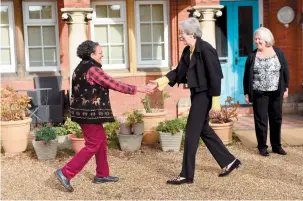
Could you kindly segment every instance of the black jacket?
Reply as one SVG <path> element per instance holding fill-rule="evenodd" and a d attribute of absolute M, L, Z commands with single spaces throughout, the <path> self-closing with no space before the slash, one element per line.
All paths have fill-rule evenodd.
<path fill-rule="evenodd" d="M 249 55 L 246 61 L 245 68 L 244 77 L 243 81 L 244 95 L 248 94 L 249 98 L 249 101 L 252 102 L 253 98 L 253 86 L 252 88 L 253 80 L 253 71 L 255 59 L 257 51 L 257 49 L 256 49 Z M 287 61 L 285 56 L 283 52 L 280 48 L 276 47 L 273 47 L 274 51 L 275 51 L 280 63 L 281 67 L 280 71 L 279 86 L 278 90 L 282 93 L 284 93 L 288 87 L 289 83 L 289 70 Z"/>
<path fill-rule="evenodd" d="M 187 83 L 189 88 L 194 88 L 198 91 L 203 91 L 207 90 L 208 96 L 220 96 L 221 90 L 221 80 L 223 76 L 218 56 L 216 51 L 208 42 L 204 41 L 200 38 L 197 38 L 195 49 L 192 55 L 192 57 L 190 60 L 190 50 L 189 46 L 186 46 L 183 51 L 180 61 L 176 69 L 169 72 L 166 76 L 169 80 L 169 85 L 173 87 L 176 83 L 178 84 L 183 83 Z"/>

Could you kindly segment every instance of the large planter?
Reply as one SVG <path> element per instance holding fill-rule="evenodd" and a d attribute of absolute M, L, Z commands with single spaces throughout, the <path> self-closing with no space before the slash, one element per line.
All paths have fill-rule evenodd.
<path fill-rule="evenodd" d="M 43 144 L 42 141 L 37 141 L 33 140 L 32 143 L 37 156 L 39 160 L 51 160 L 56 158 L 58 146 L 58 140 L 56 139 L 54 140 L 50 140 L 47 144 Z"/>
<path fill-rule="evenodd" d="M 70 139 L 72 144 L 72 148 L 76 154 L 83 148 L 85 147 L 85 142 L 84 138 L 76 138 L 75 134 L 70 134 L 68 135 Z"/>
<path fill-rule="evenodd" d="M 141 144 L 143 136 L 143 134 L 135 135 L 130 135 L 118 134 L 117 136 L 119 141 L 120 147 L 122 151 L 135 151 L 140 149 L 141 148 Z"/>
<path fill-rule="evenodd" d="M 2 146 L 4 150 L 6 155 L 13 155 L 19 153 L 20 153 L 26 150 L 28 144 L 28 140 L 30 131 L 30 124 L 32 120 L 31 118 L 25 118 L 27 119 L 16 121 L 0 121 L 1 129 L 1 138 Z"/>
<path fill-rule="evenodd" d="M 144 130 L 143 143 L 146 144 L 152 144 L 156 142 L 159 142 L 159 134 L 156 130 L 156 126 L 157 127 L 159 123 L 165 121 L 167 112 L 163 109 L 158 112 L 152 113 L 143 113 Z"/>
<path fill-rule="evenodd" d="M 59 150 L 66 149 L 72 149 L 72 145 L 71 141 L 68 136 L 69 135 L 64 135 L 62 136 L 57 136 L 58 140 L 58 148 Z"/>
<path fill-rule="evenodd" d="M 174 135 L 170 134 L 172 133 L 159 132 L 160 136 L 160 141 L 161 147 L 163 151 L 172 151 L 176 152 L 180 151 L 181 144 L 182 138 L 182 132 L 179 132 Z"/>
<path fill-rule="evenodd" d="M 232 143 L 232 138 L 233 124 L 234 124 L 232 120 L 231 122 L 225 123 L 215 123 L 209 122 L 209 124 L 211 127 L 219 137 L 225 145 Z"/>

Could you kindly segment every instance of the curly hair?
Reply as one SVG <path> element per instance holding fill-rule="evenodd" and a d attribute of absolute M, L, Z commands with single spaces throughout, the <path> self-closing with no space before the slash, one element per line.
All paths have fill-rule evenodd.
<path fill-rule="evenodd" d="M 87 60 L 90 59 L 90 55 L 95 52 L 96 48 L 99 44 L 99 43 L 89 40 L 87 40 L 85 41 L 78 46 L 77 51 L 77 56 L 83 60 Z"/>

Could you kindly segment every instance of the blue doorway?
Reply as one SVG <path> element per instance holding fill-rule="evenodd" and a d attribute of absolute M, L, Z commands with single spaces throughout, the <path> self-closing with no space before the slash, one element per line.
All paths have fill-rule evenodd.
<path fill-rule="evenodd" d="M 259 27 L 258 6 L 258 1 L 251 0 L 249 1 L 222 1 L 219 3 L 225 7 L 222 10 L 222 16 L 216 19 L 216 47 L 219 57 L 224 77 L 222 81 L 221 100 L 221 104 L 224 104 L 227 96 L 231 96 L 242 104 L 245 104 L 243 88 L 243 79 L 245 64 L 247 57 L 255 48 L 253 41 L 253 32 Z"/>

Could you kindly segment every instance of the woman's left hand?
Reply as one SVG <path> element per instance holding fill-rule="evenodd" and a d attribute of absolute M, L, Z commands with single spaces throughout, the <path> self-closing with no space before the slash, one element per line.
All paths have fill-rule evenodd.
<path fill-rule="evenodd" d="M 285 93 L 284 91 L 283 97 L 284 99 L 288 97 L 288 89 L 287 87 Z"/>

